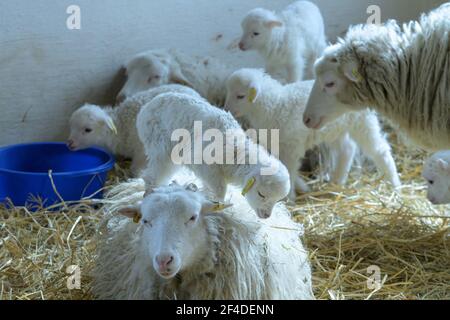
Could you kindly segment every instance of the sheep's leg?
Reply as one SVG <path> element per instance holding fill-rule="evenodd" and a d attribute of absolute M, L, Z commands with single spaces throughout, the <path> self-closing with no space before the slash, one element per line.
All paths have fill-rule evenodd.
<path fill-rule="evenodd" d="M 305 193 L 310 192 L 310 188 L 307 184 L 303 178 L 298 175 L 296 177 L 295 175 L 294 188 L 295 186 L 295 191 L 299 193 Z M 291 185 L 293 183 L 291 178 Z"/>
<path fill-rule="evenodd" d="M 346 183 L 354 158 L 356 150 L 356 146 L 349 136 L 347 132 L 343 136 L 337 139 L 335 144 L 330 145 L 331 150 L 333 154 L 336 154 L 336 165 L 333 171 L 332 178 L 332 182 L 339 185 L 343 185 Z"/>
<path fill-rule="evenodd" d="M 300 193 L 306 193 L 310 191 L 309 187 L 306 183 L 299 175 L 298 168 L 299 170 L 299 159 L 304 156 L 305 152 L 304 150 L 301 150 L 297 153 L 280 152 L 280 161 L 285 165 L 288 170 L 290 176 L 291 190 L 290 188 L 289 198 L 292 202 L 296 200 L 296 191 Z M 280 148 L 283 149 L 288 149 L 286 148 Z"/>
<path fill-rule="evenodd" d="M 144 152 L 143 151 L 141 152 L 136 152 L 132 159 L 131 170 L 133 177 L 138 177 L 142 175 L 142 171 L 146 168 L 147 164 L 147 157 L 146 157 Z"/>
<path fill-rule="evenodd" d="M 390 146 L 387 140 L 382 134 L 378 119 L 373 120 L 373 117 L 371 121 L 367 121 L 360 127 L 365 128 L 359 132 L 351 133 L 351 137 L 359 146 L 364 154 L 374 161 L 378 171 L 384 175 L 386 180 L 390 182 L 395 187 L 401 186 L 401 182 L 399 178 L 395 162 L 392 155 Z"/>
<path fill-rule="evenodd" d="M 147 186 L 153 187 L 162 185 L 167 184 L 175 169 L 175 166 L 172 161 L 171 158 L 163 153 L 158 153 L 153 157 L 149 157 L 149 160 L 146 169 L 143 171 L 142 176 Z"/>

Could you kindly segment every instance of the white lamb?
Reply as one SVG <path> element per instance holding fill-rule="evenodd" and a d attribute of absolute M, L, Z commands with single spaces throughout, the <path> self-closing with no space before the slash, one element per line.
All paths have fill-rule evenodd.
<path fill-rule="evenodd" d="M 285 166 L 262 147 L 252 142 L 246 135 L 232 115 L 209 104 L 206 100 L 191 95 L 183 94 L 167 93 L 157 97 L 145 106 L 138 115 L 137 120 L 138 135 L 143 143 L 149 163 L 143 175 L 149 188 L 167 183 L 175 169 L 184 166 L 192 170 L 215 195 L 218 199 L 223 200 L 226 194 L 228 184 L 238 185 L 243 188 L 243 193 L 258 216 L 262 218 L 269 218 L 274 204 L 288 195 L 290 187 L 289 174 Z M 205 143 L 214 139 L 214 143 Z"/>
<path fill-rule="evenodd" d="M 319 128 L 345 112 L 364 109 L 369 106 L 393 122 L 418 145 L 430 150 L 441 150 L 450 148 L 450 4 L 447 3 L 427 14 L 422 16 L 419 22 L 414 21 L 401 27 L 393 20 L 383 25 L 363 25 L 351 27 L 344 39 L 339 40 L 337 44 L 327 48 L 324 54 L 316 63 L 317 81 L 312 92 L 304 117 L 305 124 L 310 128 Z"/>
<path fill-rule="evenodd" d="M 209 57 L 190 56 L 177 50 L 172 49 L 166 50 L 162 49 L 160 50 L 152 50 L 138 54 L 129 60 L 125 65 L 127 79 L 117 98 L 119 102 L 141 91 L 158 86 L 171 83 L 176 83 L 188 86 L 194 89 L 211 103 L 218 106 L 223 106 L 225 98 L 225 82 L 230 72 L 225 65 L 216 59 Z"/>
<path fill-rule="evenodd" d="M 167 85 L 142 92 L 130 98 L 113 108 L 109 106 L 101 107 L 96 105 L 86 104 L 74 112 L 70 119 L 70 135 L 67 143 L 69 148 L 74 151 L 90 147 L 95 145 L 103 147 L 112 153 L 118 155 L 132 159 L 131 171 L 136 177 L 142 169 L 144 169 L 147 163 L 143 146 L 137 135 L 136 122 L 136 117 L 142 106 L 153 99 L 157 95 L 168 92 L 174 92 L 185 93 L 200 97 L 195 91 L 187 87 L 179 85 Z"/>
<path fill-rule="evenodd" d="M 97 257 L 93 273 L 93 293 L 99 299 L 115 299 L 119 300 L 138 299 L 226 300 L 281 299 L 314 299 L 311 283 L 311 272 L 307 254 L 299 238 L 303 227 L 292 221 L 286 208 L 281 204 L 277 205 L 271 218 L 262 222 L 257 219 L 244 199 L 234 190 L 234 206 L 223 210 L 223 206 L 210 200 L 192 184 L 184 187 L 175 184 L 157 188 L 143 198 L 145 186 L 143 180 L 136 180 L 117 186 L 111 192 L 115 198 L 106 210 L 112 207 L 122 207 L 118 212 L 133 219 L 106 216 L 97 248 Z M 134 190 L 134 196 L 129 195 Z"/>
<path fill-rule="evenodd" d="M 300 159 L 304 157 L 305 151 L 321 143 L 340 144 L 341 146 L 333 179 L 335 183 L 344 184 L 352 164 L 355 150 L 353 139 L 358 144 L 362 151 L 374 161 L 378 169 L 393 186 L 398 187 L 400 183 L 395 163 L 392 157 L 390 147 L 381 130 L 376 114 L 369 111 L 354 112 L 344 116 L 330 123 L 322 129 L 317 131 L 311 130 L 305 127 L 302 120 L 307 100 L 313 86 L 313 81 L 298 82 L 294 84 L 283 85 L 260 70 L 252 69 L 241 69 L 231 75 L 227 84 L 228 89 L 226 107 L 234 113 L 244 114 L 253 128 L 280 129 L 280 159 L 287 167 L 290 173 L 292 186 L 297 186 L 303 191 L 304 182 L 294 184 L 298 176 L 297 172 Z M 291 189 L 291 198 L 295 197 L 294 187 Z"/>
<path fill-rule="evenodd" d="M 284 73 L 280 76 L 289 83 L 313 78 L 312 67 L 314 62 L 321 54 L 326 46 L 326 39 L 323 19 L 319 9 L 315 4 L 307 1 L 298 1 L 288 6 L 285 10 L 278 14 L 268 10 L 259 8 L 251 10 L 247 15 L 242 22 L 243 35 L 239 44 L 240 50 L 257 50 L 265 60 L 266 66 L 266 71 L 274 77 L 279 77 L 279 71 Z M 306 68 L 306 78 L 304 74 Z"/>
<path fill-rule="evenodd" d="M 432 155 L 425 163 L 422 175 L 427 182 L 428 188 L 428 192 L 427 196 L 430 202 L 437 205 L 440 204 L 450 204 L 450 150 L 438 152 Z"/>

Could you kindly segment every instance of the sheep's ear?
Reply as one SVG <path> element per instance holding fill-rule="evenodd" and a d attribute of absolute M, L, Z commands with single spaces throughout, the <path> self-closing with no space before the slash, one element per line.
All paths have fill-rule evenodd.
<path fill-rule="evenodd" d="M 256 182 L 256 179 L 253 177 L 246 182 L 246 184 L 243 189 L 241 193 L 244 196 L 252 189 Z"/>
<path fill-rule="evenodd" d="M 258 87 L 253 85 L 249 88 L 248 93 L 248 102 L 253 103 L 255 102 L 257 97 L 258 97 L 259 93 L 259 89 L 257 88 Z"/>
<path fill-rule="evenodd" d="M 343 65 L 343 72 L 346 77 L 351 81 L 357 83 L 358 83 L 364 80 L 361 74 L 360 73 L 359 68 L 356 62 L 348 62 Z"/>
<path fill-rule="evenodd" d="M 111 131 L 116 135 L 118 134 L 118 132 L 113 120 L 112 119 L 108 117 L 105 122 L 106 122 L 106 124 Z"/>
<path fill-rule="evenodd" d="M 280 27 L 284 25 L 283 24 L 281 21 L 277 20 L 271 20 L 264 23 L 264 24 L 267 28 L 272 29 L 276 27 Z"/>
<path fill-rule="evenodd" d="M 118 132 L 114 122 L 111 117 L 105 114 L 106 115 L 101 115 L 100 119 L 97 121 L 101 124 L 99 125 L 105 125 L 115 134 L 119 133 Z"/>
<path fill-rule="evenodd" d="M 450 167 L 448 162 L 442 159 L 438 159 L 437 162 L 438 165 L 441 170 L 445 171 L 449 171 L 449 169 Z"/>
<path fill-rule="evenodd" d="M 170 79 L 171 82 L 187 86 L 193 88 L 193 85 L 188 81 L 179 68 L 174 68 L 176 69 L 171 70 Z"/>
<path fill-rule="evenodd" d="M 137 205 L 123 208 L 118 211 L 119 213 L 120 214 L 133 220 L 133 222 L 137 223 L 141 220 L 142 216 L 140 209 L 140 204 Z"/>
<path fill-rule="evenodd" d="M 184 188 L 189 191 L 196 192 L 198 191 L 198 186 L 196 184 L 192 183 L 189 184 Z"/>
<path fill-rule="evenodd" d="M 204 214 L 215 212 L 223 211 L 223 210 L 232 206 L 234 205 L 230 203 L 228 203 L 218 202 L 206 200 L 203 204 L 202 206 L 201 213 Z"/>

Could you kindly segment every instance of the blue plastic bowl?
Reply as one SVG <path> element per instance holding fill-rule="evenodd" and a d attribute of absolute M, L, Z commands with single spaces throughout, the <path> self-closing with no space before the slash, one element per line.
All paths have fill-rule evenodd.
<path fill-rule="evenodd" d="M 64 143 L 32 143 L 26 144 L 13 145 L 0 148 L 0 203 L 9 200 L 16 206 L 31 206 L 36 203 L 35 199 L 41 199 L 45 208 L 61 202 L 60 195 L 64 201 L 78 201 L 83 198 L 90 197 L 100 199 L 103 195 L 101 191 L 107 178 L 107 173 L 114 167 L 114 159 L 112 155 L 99 148 L 91 148 L 75 152 L 70 151 Z M 52 170 L 52 179 L 49 176 L 49 170 Z M 52 180 L 55 187 L 52 186 Z"/>

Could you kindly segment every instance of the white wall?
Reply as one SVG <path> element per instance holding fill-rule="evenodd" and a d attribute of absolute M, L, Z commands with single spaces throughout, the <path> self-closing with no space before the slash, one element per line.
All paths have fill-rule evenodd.
<path fill-rule="evenodd" d="M 64 139 L 67 133 L 67 120 L 74 108 L 87 101 L 102 104 L 111 102 L 120 84 L 117 72 L 126 57 L 145 49 L 161 47 L 177 47 L 191 53 L 217 56 L 235 67 L 248 66 L 258 66 L 260 60 L 253 54 L 239 52 L 228 47 L 240 34 L 240 19 L 250 9 L 258 6 L 279 10 L 292 0 L 189 0 L 34 0 L 0 0 L 0 111 L 0 145 L 22 142 Z M 325 17 L 328 34 L 331 40 L 344 33 L 349 24 L 365 22 L 367 18 L 366 9 L 371 3 L 381 6 L 383 19 L 394 18 L 404 21 L 412 19 L 445 1 L 401 0 L 316 0 Z M 66 25 L 66 8 L 73 3 L 81 7 L 81 30 L 67 30 Z"/>

